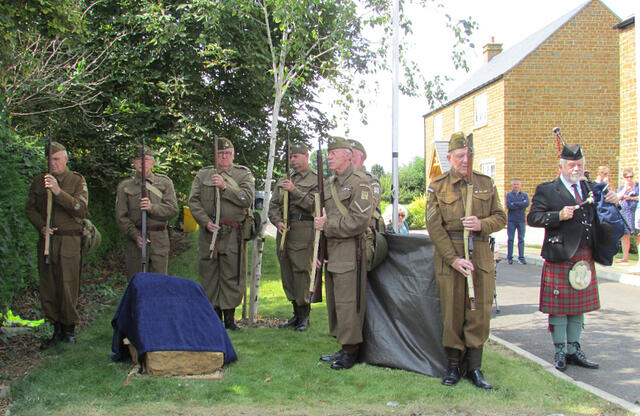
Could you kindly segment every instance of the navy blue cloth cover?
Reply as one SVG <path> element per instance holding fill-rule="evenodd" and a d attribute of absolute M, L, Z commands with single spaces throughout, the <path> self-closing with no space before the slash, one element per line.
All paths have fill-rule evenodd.
<path fill-rule="evenodd" d="M 224 353 L 224 364 L 238 359 L 235 351 L 223 325 L 206 296 L 202 287 L 197 283 L 189 279 L 152 273 L 137 273 L 127 287 L 111 323 L 114 330 L 112 341 L 113 360 L 118 361 L 130 358 L 128 348 L 122 345 L 123 338 L 127 337 L 140 356 L 148 352 L 157 351 L 208 351 Z"/>

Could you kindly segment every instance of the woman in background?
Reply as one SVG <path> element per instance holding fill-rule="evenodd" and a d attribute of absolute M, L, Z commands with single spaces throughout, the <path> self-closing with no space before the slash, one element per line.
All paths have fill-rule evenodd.
<path fill-rule="evenodd" d="M 634 182 L 634 176 L 632 168 L 625 168 L 623 171 L 623 184 L 619 187 L 617 192 L 620 202 L 622 208 L 621 213 L 624 217 L 626 221 L 624 228 L 624 233 L 622 240 L 623 257 L 616 262 L 627 262 L 630 249 L 630 236 L 635 235 L 637 246 L 640 242 L 640 236 L 638 236 L 638 231 L 635 227 L 635 212 L 638 204 L 639 186 L 637 182 Z M 628 229 L 626 224 L 633 228 L 632 229 Z"/>

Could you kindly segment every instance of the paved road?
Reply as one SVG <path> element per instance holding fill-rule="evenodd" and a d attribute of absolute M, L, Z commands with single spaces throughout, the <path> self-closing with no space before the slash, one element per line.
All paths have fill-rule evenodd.
<path fill-rule="evenodd" d="M 582 347 L 588 358 L 601 364 L 599 370 L 590 370 L 570 365 L 565 373 L 574 379 L 592 385 L 635 404 L 640 404 L 640 287 L 632 286 L 610 281 L 602 280 L 599 286 L 600 290 L 601 310 L 585 314 L 585 328 L 582 338 Z M 493 313 L 491 333 L 549 362 L 553 361 L 554 352 L 550 334 L 547 330 L 547 315 L 538 311 L 539 282 L 542 268 L 537 265 L 508 265 L 503 261 L 497 265 L 497 282 L 498 302 L 501 309 L 501 313 Z"/>

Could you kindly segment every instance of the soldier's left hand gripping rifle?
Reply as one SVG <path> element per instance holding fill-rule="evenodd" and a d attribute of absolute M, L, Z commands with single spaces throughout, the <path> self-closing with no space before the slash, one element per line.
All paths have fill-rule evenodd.
<path fill-rule="evenodd" d="M 220 218 L 220 191 L 218 187 L 215 187 L 214 206 L 214 223 L 216 226 L 212 233 L 211 241 L 209 249 L 210 252 L 209 257 L 213 259 L 217 237 Z M 218 136 L 214 134 L 214 162 L 213 164 L 215 173 L 218 173 L 217 169 L 218 161 Z"/>
<path fill-rule="evenodd" d="M 326 254 L 326 238 L 323 232 L 315 229 L 313 252 L 311 260 L 312 265 L 310 275 L 310 283 L 311 303 L 317 303 L 322 302 L 322 277 Z M 317 179 L 318 191 L 315 195 L 315 217 L 321 217 L 324 209 L 324 169 L 322 151 L 322 141 L 320 137 L 318 140 L 318 149 L 316 158 L 317 164 Z"/>
<path fill-rule="evenodd" d="M 47 192 L 46 219 L 45 225 L 44 258 L 46 264 L 50 264 L 50 252 L 51 228 L 52 206 L 52 201 L 53 197 L 51 189 L 47 188 L 46 192 Z M 47 146 L 47 152 L 48 156 L 47 160 L 48 168 L 48 174 L 53 176 L 52 167 L 52 141 L 49 135 Z"/>
<path fill-rule="evenodd" d="M 283 221 L 284 227 L 282 231 L 281 236 L 279 250 L 281 256 L 284 252 L 286 238 L 289 225 L 289 191 L 285 190 L 283 194 Z M 285 148 L 285 176 L 287 180 L 290 180 L 290 163 L 289 159 L 290 155 L 290 146 L 289 137 L 287 136 Z"/>
<path fill-rule="evenodd" d="M 473 138 L 473 132 L 467 138 L 467 175 L 466 179 L 467 185 L 466 201 L 465 206 L 465 217 L 470 217 L 472 214 L 473 192 Z M 473 246 L 473 237 L 470 231 L 465 227 L 463 231 L 464 251 L 465 259 L 470 261 L 472 260 Z M 476 310 L 476 305 L 475 288 L 473 280 L 473 272 L 469 271 L 466 276 L 468 290 L 469 310 Z"/>
<path fill-rule="evenodd" d="M 141 270 L 143 273 L 147 271 L 147 210 L 141 210 Z M 145 142 L 144 143 L 144 137 L 142 138 L 141 155 L 141 191 L 140 198 L 147 198 L 146 177 Z"/>

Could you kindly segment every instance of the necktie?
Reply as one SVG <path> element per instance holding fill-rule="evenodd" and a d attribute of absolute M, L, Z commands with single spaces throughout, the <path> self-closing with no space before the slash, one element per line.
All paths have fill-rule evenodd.
<path fill-rule="evenodd" d="M 582 200 L 578 191 L 577 184 L 572 184 L 572 187 L 574 192 L 574 196 L 579 205 L 581 202 L 582 204 Z"/>

